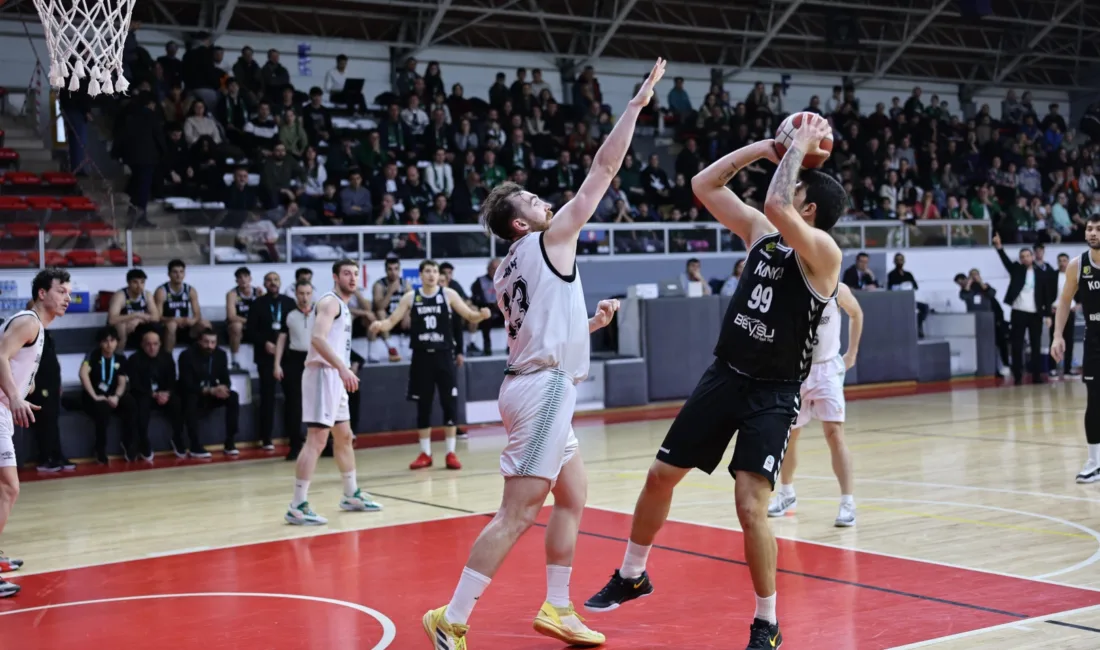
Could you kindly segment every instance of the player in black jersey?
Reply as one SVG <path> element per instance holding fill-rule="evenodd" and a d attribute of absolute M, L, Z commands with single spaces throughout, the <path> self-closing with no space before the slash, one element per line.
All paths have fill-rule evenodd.
<path fill-rule="evenodd" d="M 1076 483 L 1091 483 L 1100 481 L 1100 380 L 1100 214 L 1091 215 L 1086 223 L 1085 238 L 1090 249 L 1077 258 L 1072 259 L 1066 269 L 1066 277 L 1055 315 L 1054 336 L 1049 352 L 1056 362 L 1060 362 L 1066 354 L 1066 342 L 1063 335 L 1074 299 L 1081 307 L 1086 320 L 1082 378 L 1087 390 L 1087 403 L 1084 421 L 1088 451 L 1088 458 L 1084 467 L 1076 477 Z"/>
<path fill-rule="evenodd" d="M 239 368 L 236 356 L 239 351 L 244 335 L 244 331 L 252 303 L 265 292 L 262 288 L 251 285 L 252 276 L 249 268 L 242 266 L 235 271 L 235 287 L 228 291 L 226 295 L 226 322 L 231 366 L 235 369 Z"/>
<path fill-rule="evenodd" d="M 815 150 L 830 128 L 827 121 L 817 116 L 804 120 L 783 160 L 777 159 L 773 140 L 760 141 L 727 155 L 692 179 L 693 189 L 717 220 L 750 245 L 743 273 L 727 311 L 714 353 L 716 358 L 682 408 L 661 445 L 635 509 L 630 539 L 622 566 L 603 589 L 584 604 L 588 610 L 604 611 L 654 591 L 644 567 L 651 547 L 669 512 L 674 488 L 693 467 L 712 473 L 736 432 L 737 439 L 729 471 L 735 479 L 735 500 L 757 604 L 750 630 L 749 650 L 778 648 L 783 643 L 775 615 L 776 541 L 767 524 L 767 506 L 800 405 L 800 385 L 811 368 L 814 335 L 823 309 L 836 292 L 842 255 L 829 232 L 848 204 L 843 187 L 833 178 L 817 170 L 800 171 L 804 155 Z M 769 188 L 763 214 L 745 204 L 725 185 L 743 168 L 762 158 L 779 164 Z"/>
<path fill-rule="evenodd" d="M 112 296 L 108 310 L 108 324 L 116 329 L 120 344 L 125 348 L 137 348 L 146 331 L 161 331 L 159 311 L 151 293 L 144 288 L 147 276 L 141 268 L 132 268 L 126 274 L 127 285 Z"/>
<path fill-rule="evenodd" d="M 197 341 L 201 332 L 212 328 L 210 322 L 202 319 L 197 290 L 183 281 L 186 275 L 186 265 L 182 260 L 174 259 L 168 263 L 169 281 L 158 287 L 154 295 L 154 301 L 159 311 L 164 328 L 163 349 L 170 353 L 178 342 L 189 344 L 193 341 Z"/>
<path fill-rule="evenodd" d="M 474 310 L 452 289 L 439 286 L 439 266 L 432 259 L 420 262 L 419 270 L 422 286 L 404 294 L 387 318 L 373 322 L 369 331 L 375 335 L 387 333 L 404 319 L 407 312 L 411 315 L 410 330 L 412 357 L 409 374 L 408 399 L 417 402 L 417 423 L 421 453 L 410 465 L 410 469 L 426 468 L 432 466 L 431 435 L 431 418 L 434 390 L 438 388 L 443 415 L 447 449 L 446 464 L 447 469 L 462 469 L 456 454 L 456 402 L 457 392 L 452 310 L 468 321 L 476 323 L 490 317 L 489 309 Z"/>
<path fill-rule="evenodd" d="M 384 320 L 393 313 L 402 298 L 409 290 L 409 285 L 402 276 L 401 261 L 398 257 L 387 257 L 385 261 L 385 276 L 374 283 L 372 290 L 372 305 L 375 311 L 375 315 L 378 320 Z M 401 361 L 401 356 L 396 347 L 387 336 L 383 336 L 388 349 L 389 359 L 392 363 Z M 394 326 L 401 334 L 409 331 L 409 323 L 407 319 Z"/>

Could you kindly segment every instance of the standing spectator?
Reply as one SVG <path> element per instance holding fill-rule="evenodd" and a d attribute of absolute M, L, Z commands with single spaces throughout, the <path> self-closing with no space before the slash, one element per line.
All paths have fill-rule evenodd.
<path fill-rule="evenodd" d="M 177 57 L 178 49 L 178 44 L 174 41 L 169 41 L 165 46 L 165 55 L 158 57 L 157 62 L 161 67 L 163 71 L 163 80 L 170 84 L 182 81 L 182 63 Z"/>
<path fill-rule="evenodd" d="M 155 227 L 146 217 L 147 206 L 150 199 L 156 174 L 161 158 L 167 147 L 164 136 L 163 126 L 156 113 L 156 99 L 151 93 L 139 94 L 137 101 L 139 108 L 126 118 L 125 130 L 126 138 L 120 145 L 124 162 L 132 169 L 127 191 L 130 197 L 133 212 L 132 216 L 134 227 Z"/>
<path fill-rule="evenodd" d="M 46 472 L 75 469 L 75 465 L 64 456 L 61 448 L 59 422 L 61 406 L 61 370 L 53 340 L 48 330 L 43 329 L 44 342 L 38 369 L 33 379 L 33 392 L 27 396 L 27 401 L 38 407 L 32 427 L 37 440 L 39 455 L 38 470 Z"/>
<path fill-rule="evenodd" d="M 245 45 L 240 56 L 232 69 L 232 74 L 244 92 L 249 103 L 254 105 L 263 98 L 263 71 L 254 59 L 254 50 L 250 47 Z"/>
<path fill-rule="evenodd" d="M 488 262 L 486 274 L 477 278 L 471 286 L 470 300 L 477 309 L 486 308 L 490 310 L 490 318 L 483 320 L 477 324 L 470 323 L 471 332 L 480 329 L 482 336 L 482 355 L 487 356 L 492 356 L 491 330 L 495 327 L 499 328 L 504 326 L 504 318 L 497 303 L 497 295 L 493 279 L 501 261 L 497 258 L 493 258 Z M 474 347 L 471 341 L 470 348 Z"/>
<path fill-rule="evenodd" d="M 271 104 L 265 101 L 260 103 L 256 115 L 245 125 L 244 132 L 250 136 L 249 147 L 253 154 L 267 157 L 271 155 L 278 141 L 279 124 L 271 114 Z"/>
<path fill-rule="evenodd" d="M 88 172 L 83 168 L 86 161 L 85 147 L 87 143 L 88 125 L 93 123 L 94 119 L 92 112 L 92 101 L 87 92 L 88 79 L 83 79 L 81 83 L 81 88 L 76 92 L 62 90 L 58 92 L 58 100 L 60 109 L 62 113 L 68 142 L 70 171 L 79 176 L 86 176 Z"/>
<path fill-rule="evenodd" d="M 333 130 L 331 112 L 322 105 L 323 93 L 320 87 L 313 87 L 310 91 L 310 101 L 302 109 L 302 122 L 311 144 L 317 146 L 323 142 L 327 143 L 331 137 Z"/>
<path fill-rule="evenodd" d="M 185 53 L 181 64 L 183 84 L 191 95 L 199 99 L 209 106 L 216 106 L 218 85 L 215 81 L 216 77 L 211 35 L 205 32 L 200 32 L 192 43 L 191 48 Z"/>
<path fill-rule="evenodd" d="M 295 309 L 288 314 L 286 321 L 286 331 L 279 334 L 276 345 L 274 373 L 276 379 L 282 383 L 285 401 L 286 424 L 284 428 L 289 440 L 289 452 L 286 458 L 289 461 L 296 461 L 304 442 L 300 423 L 302 416 L 302 388 L 301 381 L 306 357 L 310 346 L 311 332 L 309 320 L 313 310 L 313 287 L 308 281 L 302 280 L 297 284 L 295 293 L 296 303 Z"/>
<path fill-rule="evenodd" d="M 122 421 L 120 430 L 127 428 L 133 415 L 133 398 L 126 393 L 127 383 L 125 356 L 117 352 L 118 338 L 113 328 L 107 327 L 99 331 L 97 349 L 87 354 L 78 372 L 82 388 L 81 402 L 84 410 L 93 420 L 95 431 L 95 455 L 98 463 L 108 464 L 106 451 L 107 439 L 107 428 L 112 415 L 118 416 Z"/>
<path fill-rule="evenodd" d="M 1051 287 L 1044 277 L 1044 272 L 1034 267 L 1034 256 L 1031 249 L 1025 248 L 1020 250 L 1018 262 L 1012 262 L 1003 251 L 999 235 L 994 234 L 993 244 L 1003 265 L 1010 275 L 1010 284 L 1003 301 L 1012 307 L 1010 323 L 1011 327 L 1012 373 L 1016 385 L 1022 384 L 1023 369 L 1024 339 L 1026 334 L 1030 345 L 1030 367 L 1033 383 L 1042 383 L 1041 352 L 1041 334 L 1044 320 L 1049 318 L 1049 311 L 1053 296 L 1049 295 Z"/>
<path fill-rule="evenodd" d="M 179 376 L 178 384 L 192 449 L 202 448 L 199 418 L 218 408 L 225 407 L 225 428 L 224 453 L 228 456 L 237 456 L 240 452 L 236 449 L 235 440 L 239 423 L 239 396 L 231 389 L 227 354 L 217 346 L 217 333 L 209 328 L 200 333 L 197 341 L 181 353 L 178 360 Z"/>
<path fill-rule="evenodd" d="M 265 99 L 272 104 L 277 103 L 285 87 L 290 85 L 289 71 L 279 62 L 280 54 L 276 49 L 269 49 L 267 56 L 267 61 L 261 70 L 261 75 L 263 83 L 263 90 Z"/>
<path fill-rule="evenodd" d="M 230 78 L 226 84 L 226 92 L 219 95 L 217 107 L 215 112 L 218 120 L 225 130 L 226 138 L 230 143 L 242 149 L 249 149 L 248 139 L 245 134 L 245 128 L 250 119 L 250 113 L 247 102 L 242 94 L 239 82 L 234 78 Z"/>
<path fill-rule="evenodd" d="M 283 113 L 279 130 L 279 139 L 291 156 L 296 159 L 302 158 L 309 143 L 309 138 L 303 126 L 294 109 L 288 108 Z"/>
<path fill-rule="evenodd" d="M 888 273 L 887 278 L 886 289 L 891 291 L 899 290 L 916 292 L 919 288 L 918 284 L 913 274 L 904 268 L 905 258 L 903 254 L 897 253 L 894 257 L 895 268 Z M 923 325 L 930 310 L 929 304 L 916 300 L 918 332 L 918 338 L 924 338 Z"/>
<path fill-rule="evenodd" d="M 410 57 L 404 61 L 403 67 L 396 72 L 394 82 L 394 90 L 399 96 L 404 97 L 413 92 L 415 82 L 418 77 L 416 70 L 418 62 L 415 57 Z"/>
<path fill-rule="evenodd" d="M 286 332 L 286 318 L 295 308 L 296 304 L 294 299 L 280 293 L 281 284 L 279 273 L 270 272 L 264 276 L 265 295 L 257 299 L 250 310 L 246 329 L 253 335 L 254 355 L 260 382 L 260 398 L 257 404 L 259 411 L 258 421 L 263 449 L 270 451 L 275 449 L 272 441 L 274 429 L 274 417 L 276 402 L 276 388 L 279 381 L 275 375 L 275 353 L 279 334 Z M 285 422 L 284 426 L 289 432 L 295 423 Z"/>
<path fill-rule="evenodd" d="M 446 153 L 443 148 L 435 150 L 433 162 L 425 170 L 428 187 L 433 195 L 437 195 L 442 194 L 448 198 L 452 195 L 455 186 L 454 182 L 453 169 L 446 161 Z"/>
<path fill-rule="evenodd" d="M 868 267 L 869 263 L 869 256 L 864 252 L 859 252 L 856 257 L 856 262 L 843 273 L 842 281 L 853 290 L 874 289 L 880 288 L 873 274 Z"/>
<path fill-rule="evenodd" d="M 161 350 L 160 335 L 153 331 L 145 333 L 141 341 L 141 348 L 127 360 L 124 373 L 127 377 L 130 393 L 133 397 L 134 418 L 131 427 L 124 427 L 120 441 L 124 458 L 128 462 L 139 457 L 151 463 L 153 456 L 148 431 L 152 410 L 163 411 L 171 426 L 173 448 L 177 456 L 184 456 L 182 406 L 176 389 L 176 369 L 170 354 Z M 194 458 L 209 458 L 210 454 L 200 447 L 192 447 L 189 454 Z"/>
<path fill-rule="evenodd" d="M 289 202 L 296 201 L 303 191 L 304 171 L 299 163 L 287 156 L 287 147 L 281 143 L 277 143 L 274 148 L 272 156 L 263 163 L 260 182 L 261 192 L 260 201 L 264 207 L 270 209 Z"/>

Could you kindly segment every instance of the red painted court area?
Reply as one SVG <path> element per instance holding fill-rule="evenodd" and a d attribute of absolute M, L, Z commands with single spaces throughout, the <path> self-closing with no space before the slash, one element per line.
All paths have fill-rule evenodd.
<path fill-rule="evenodd" d="M 146 647 L 168 650 L 414 649 L 431 647 L 421 628 L 420 615 L 448 600 L 471 543 L 488 519 L 482 515 L 146 559 L 19 578 L 23 593 L 0 604 L 0 647 L 4 650 L 101 650 Z M 779 617 L 790 648 L 842 650 L 887 648 L 1100 603 L 1098 592 L 791 541 L 779 541 Z M 754 601 L 739 532 L 671 522 L 664 528 L 648 565 L 657 593 L 607 614 L 586 616 L 590 626 L 607 634 L 609 650 L 675 648 L 726 650 L 744 642 Z M 525 535 L 477 606 L 468 640 L 471 650 L 551 650 L 563 645 L 533 632 L 530 624 L 545 594 L 541 528 Z M 601 587 L 621 560 L 630 517 L 592 508 L 586 513 L 571 585 L 577 605 Z"/>

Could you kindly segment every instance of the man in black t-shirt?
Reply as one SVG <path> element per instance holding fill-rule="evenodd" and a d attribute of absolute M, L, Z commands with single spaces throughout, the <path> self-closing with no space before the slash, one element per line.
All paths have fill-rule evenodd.
<path fill-rule="evenodd" d="M 97 336 L 98 347 L 87 354 L 79 370 L 82 391 L 81 400 L 83 409 L 93 420 L 95 431 L 95 451 L 97 463 L 108 464 L 106 450 L 108 425 L 112 414 L 122 418 L 122 427 L 127 427 L 133 410 L 133 398 L 127 394 L 126 357 L 117 352 L 118 338 L 114 328 L 108 327 L 101 330 Z"/>
<path fill-rule="evenodd" d="M 61 371 L 53 340 L 48 330 L 43 329 L 44 345 L 37 373 L 34 378 L 34 391 L 27 397 L 27 401 L 39 406 L 41 410 L 36 413 L 33 427 L 37 440 L 39 456 L 38 470 L 48 472 L 75 469 L 75 464 L 66 458 L 61 447 L 59 425 L 61 402 Z"/>
<path fill-rule="evenodd" d="M 239 423 L 239 397 L 230 387 L 229 362 L 227 354 L 217 346 L 217 333 L 211 328 L 200 333 L 197 341 L 181 353 L 178 360 L 179 377 L 178 384 L 192 450 L 205 450 L 201 440 L 199 418 L 210 411 L 225 407 L 225 428 L 224 453 L 228 456 L 240 455 L 234 443 Z M 183 458 L 186 454 L 181 441 L 173 441 L 176 456 Z"/>
<path fill-rule="evenodd" d="M 249 312 L 246 330 L 251 336 L 254 347 L 254 357 L 259 376 L 260 390 L 257 419 L 262 447 L 266 451 L 274 450 L 273 438 L 277 380 L 275 374 L 275 353 L 279 335 L 287 331 L 286 319 L 296 307 L 295 299 L 281 293 L 281 279 L 277 272 L 269 272 L 264 277 L 265 294 L 255 300 Z M 289 437 L 290 427 L 297 426 L 296 423 L 284 422 L 284 429 Z M 284 416 L 288 417 L 290 404 L 284 399 Z"/>

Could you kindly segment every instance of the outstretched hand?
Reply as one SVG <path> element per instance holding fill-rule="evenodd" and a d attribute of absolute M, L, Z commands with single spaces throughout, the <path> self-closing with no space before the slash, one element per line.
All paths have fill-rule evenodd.
<path fill-rule="evenodd" d="M 811 114 L 803 117 L 801 124 L 794 135 L 794 139 L 805 151 L 811 146 L 818 150 L 820 142 L 828 135 L 831 135 L 832 128 L 827 119 L 815 114 Z"/>
<path fill-rule="evenodd" d="M 613 318 L 615 313 L 620 308 L 620 303 L 618 299 L 600 300 L 595 314 L 591 320 L 592 330 L 599 329 L 607 326 Z"/>
<path fill-rule="evenodd" d="M 665 73 L 666 61 L 662 58 L 658 58 L 653 68 L 647 77 L 643 82 L 637 94 L 631 101 L 631 105 L 642 107 L 648 106 L 653 96 L 655 86 L 661 79 Z"/>

